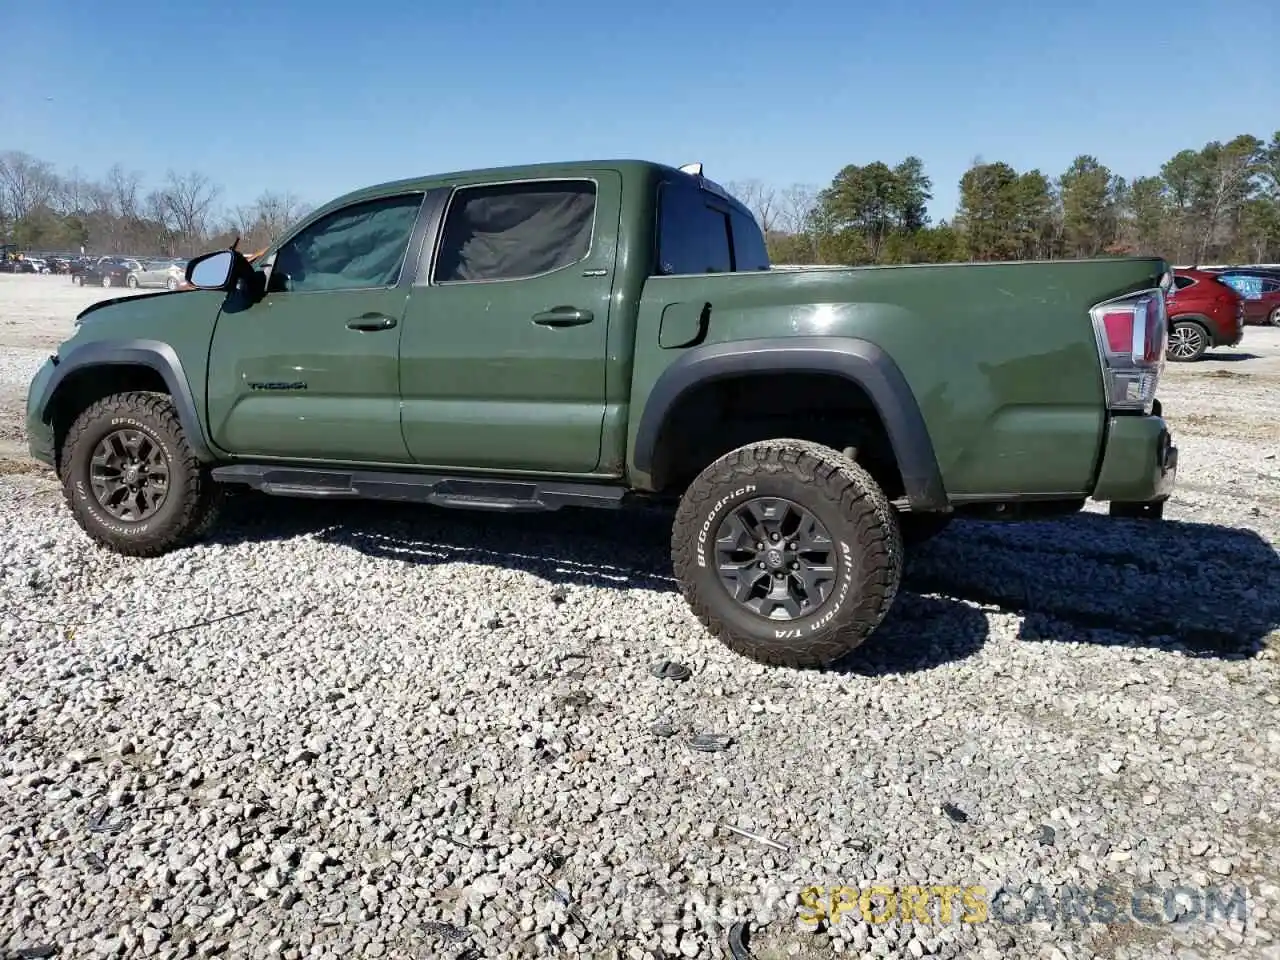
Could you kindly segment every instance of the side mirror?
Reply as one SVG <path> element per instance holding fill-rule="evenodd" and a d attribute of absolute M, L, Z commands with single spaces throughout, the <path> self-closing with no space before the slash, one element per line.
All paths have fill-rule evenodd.
<path fill-rule="evenodd" d="M 185 273 L 187 282 L 198 289 L 211 290 L 226 289 L 232 277 L 236 254 L 230 250 L 222 250 L 194 258 L 188 263 Z"/>

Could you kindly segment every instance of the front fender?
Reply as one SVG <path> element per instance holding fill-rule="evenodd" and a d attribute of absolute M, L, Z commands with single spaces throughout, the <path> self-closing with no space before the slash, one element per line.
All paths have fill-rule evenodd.
<path fill-rule="evenodd" d="M 709 344 L 690 349 L 663 371 L 649 393 L 635 439 L 632 462 L 639 473 L 651 474 L 658 444 L 665 421 L 687 392 L 709 381 L 757 373 L 818 373 L 839 375 L 866 391 L 884 425 L 904 483 L 905 495 L 913 510 L 945 510 L 949 504 L 929 433 L 914 394 L 898 366 L 884 350 L 870 342 L 855 338 L 814 336 L 779 339 L 759 339 Z"/>
<path fill-rule="evenodd" d="M 145 366 L 156 372 L 164 381 L 188 442 L 196 456 L 205 463 L 217 460 L 203 429 L 189 381 L 178 355 L 172 346 L 161 341 L 144 339 L 93 341 L 77 346 L 58 358 L 51 375 L 31 401 L 34 412 L 44 424 L 50 424 L 58 392 L 76 374 L 92 368 L 113 365 Z"/>

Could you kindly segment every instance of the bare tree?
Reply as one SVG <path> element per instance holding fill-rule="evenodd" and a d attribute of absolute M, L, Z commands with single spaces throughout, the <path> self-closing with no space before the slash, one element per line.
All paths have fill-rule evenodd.
<path fill-rule="evenodd" d="M 59 180 L 57 194 L 57 203 L 63 213 L 70 215 L 79 215 L 90 209 L 90 199 L 91 185 L 83 176 L 78 167 L 73 167 L 66 176 Z"/>
<path fill-rule="evenodd" d="M 52 165 L 20 151 L 8 151 L 0 155 L 0 204 L 14 220 L 20 220 L 37 208 L 52 203 L 58 187 L 58 178 Z"/>
<path fill-rule="evenodd" d="M 794 184 L 783 190 L 780 198 L 776 229 L 791 234 L 810 233 L 813 227 L 812 220 L 817 203 L 819 192 L 817 188 L 806 184 Z"/>
<path fill-rule="evenodd" d="M 139 194 L 141 187 L 141 174 L 135 171 L 126 171 L 118 162 L 108 170 L 103 183 L 110 208 L 114 215 L 129 221 L 136 221 L 140 216 L 139 201 Z"/>
<path fill-rule="evenodd" d="M 259 224 L 263 234 L 263 245 L 270 244 L 280 237 L 290 226 L 306 214 L 310 208 L 300 198 L 290 192 L 280 193 L 268 191 L 260 195 L 256 202 L 259 218 Z"/>
<path fill-rule="evenodd" d="M 208 226 L 211 210 L 220 193 L 219 188 L 204 174 L 194 171 L 184 175 L 179 175 L 170 170 L 163 192 L 168 210 L 172 218 L 174 228 L 186 243 L 190 243 L 204 237 Z"/>
<path fill-rule="evenodd" d="M 751 179 L 743 181 L 735 181 L 725 185 L 727 190 L 747 207 L 754 215 L 760 227 L 766 234 L 776 229 L 775 222 L 778 210 L 778 199 L 776 189 L 757 179 Z"/>

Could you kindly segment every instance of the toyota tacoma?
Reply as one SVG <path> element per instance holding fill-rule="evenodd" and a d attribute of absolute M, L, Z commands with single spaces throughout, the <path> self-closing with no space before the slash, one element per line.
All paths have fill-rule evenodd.
<path fill-rule="evenodd" d="M 209 252 L 187 264 L 188 289 L 117 298 L 91 305 L 30 384 L 27 421 L 31 453 L 56 471 L 75 519 L 92 540 L 123 555 L 152 556 L 191 543 L 209 529 L 230 484 L 282 496 L 393 499 L 447 507 L 515 511 L 662 503 L 674 508 L 670 555 L 684 597 L 700 621 L 734 651 L 766 663 L 827 666 L 856 648 L 882 623 L 900 585 L 904 548 L 938 533 L 955 517 L 1038 518 L 1078 512 L 1088 499 L 1110 502 L 1113 516 L 1159 518 L 1174 483 L 1178 458 L 1156 396 L 1166 351 L 1169 266 L 1159 258 L 772 270 L 761 230 L 746 207 L 692 165 L 609 160 L 499 168 L 397 181 L 352 192 L 310 213 L 251 264 L 233 248 Z"/>

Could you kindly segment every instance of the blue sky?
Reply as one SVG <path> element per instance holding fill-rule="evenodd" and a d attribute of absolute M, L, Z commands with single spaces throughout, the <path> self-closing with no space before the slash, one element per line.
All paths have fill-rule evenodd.
<path fill-rule="evenodd" d="M 225 203 L 248 203 L 264 188 L 289 189 L 316 204 L 354 187 L 414 174 L 549 159 L 640 157 L 675 163 L 701 160 L 711 178 L 825 185 L 842 165 L 920 155 L 934 183 L 934 220 L 954 212 L 958 179 L 976 156 L 1058 175 L 1078 152 L 1093 153 L 1126 178 L 1151 173 L 1175 151 L 1245 132 L 1268 138 L 1280 125 L 1280 70 L 1275 65 L 1280 6 L 1275 0 L 1018 2 L 1014 0 L 912 0 L 908 3 L 826 0 L 789 5 L 748 0 L 676 3 L 492 2 L 446 4 L 406 0 L 224 0 L 136 7 L 74 1 L 20 4 L 0 30 L 0 149 L 19 149 L 97 177 L 115 160 L 158 184 L 167 169 L 204 171 L 222 184 Z"/>

